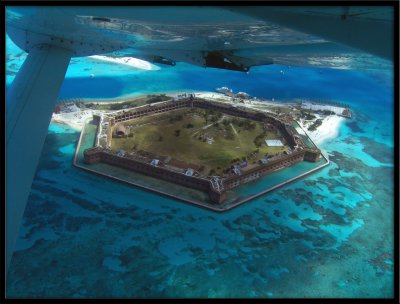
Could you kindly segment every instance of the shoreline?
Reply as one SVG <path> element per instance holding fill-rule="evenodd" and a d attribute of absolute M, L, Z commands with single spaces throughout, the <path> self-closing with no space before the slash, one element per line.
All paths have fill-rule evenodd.
<path fill-rule="evenodd" d="M 199 92 L 191 90 L 179 91 L 173 90 L 175 91 L 165 91 L 149 93 L 133 93 L 129 95 L 124 95 L 119 97 L 109 98 L 90 98 L 92 97 L 86 98 L 73 98 L 61 99 L 57 101 L 57 103 L 72 102 L 93 103 L 98 102 L 102 104 L 114 104 L 123 103 L 129 101 L 134 101 L 143 98 L 147 97 L 149 95 L 160 95 L 164 94 L 168 96 L 175 97 L 178 95 L 185 93 L 210 93 L 208 92 Z"/>
<path fill-rule="evenodd" d="M 121 103 L 147 97 L 147 95 L 165 95 L 173 97 L 177 97 L 179 95 L 187 93 L 190 94 L 196 94 L 196 97 L 205 98 L 215 99 L 216 98 L 227 102 L 232 104 L 232 98 L 222 93 L 209 91 L 199 91 L 188 89 L 181 90 L 163 91 L 158 92 L 144 93 L 133 93 L 128 95 L 124 95 L 117 97 L 106 98 L 102 98 L 82 97 L 61 99 L 57 101 L 58 103 L 67 102 L 75 102 L 92 103 L 98 101 L 99 103 L 106 104 Z M 242 103 L 241 106 L 256 105 L 268 105 L 275 106 L 290 105 L 294 103 L 284 102 L 284 103 L 268 99 L 252 99 L 247 101 L 246 99 L 247 103 Z"/>
<path fill-rule="evenodd" d="M 308 127 L 311 123 L 306 124 L 302 121 L 297 121 L 316 145 L 319 146 L 328 141 L 338 137 L 340 129 L 346 119 L 346 118 L 339 116 L 335 115 L 331 115 L 323 118 L 322 124 L 313 131 L 308 131 Z M 316 118 L 321 118 L 320 116 Z"/>
<path fill-rule="evenodd" d="M 104 61 L 117 64 L 128 66 L 137 69 L 149 71 L 159 70 L 160 68 L 146 61 L 132 57 L 121 57 L 117 58 L 108 56 L 100 55 L 94 55 L 88 57 L 97 60 Z"/>
<path fill-rule="evenodd" d="M 88 118 L 92 118 L 94 113 L 95 114 L 97 113 L 97 111 L 90 110 L 86 110 L 84 111 L 67 113 L 57 114 L 53 113 L 53 115 L 51 119 L 51 123 L 54 123 L 66 125 L 73 129 L 77 131 L 81 131 Z"/>
<path fill-rule="evenodd" d="M 308 128 L 315 120 L 307 122 L 300 120 L 298 122 L 315 144 L 320 145 L 327 141 L 335 138 L 339 135 L 339 131 L 346 118 L 335 115 L 323 116 L 316 114 L 316 119 L 322 119 L 322 124 L 313 131 L 309 131 Z M 232 104 L 231 97 L 225 95 L 218 92 L 200 91 L 185 90 L 183 91 L 178 91 L 158 92 L 154 94 L 147 94 L 133 95 L 130 97 L 111 99 L 91 99 L 77 99 L 76 101 L 87 103 L 92 103 L 96 101 L 103 104 L 115 104 L 131 101 L 138 100 L 147 96 L 148 95 L 157 95 L 164 94 L 168 96 L 175 97 L 182 94 L 189 93 L 194 93 L 197 97 L 214 100 L 214 101 Z M 96 110 L 84 109 L 86 110 L 68 113 L 53 114 L 51 121 L 53 123 L 58 123 L 67 125 L 77 131 L 81 131 L 86 120 L 95 114 L 99 114 L 101 110 Z M 255 108 L 260 105 L 283 106 L 291 106 L 291 103 L 281 103 L 268 100 L 263 101 L 257 100 L 249 100 L 244 103 L 240 103 L 240 106 L 251 108 L 261 111 L 266 111 Z M 73 101 L 75 99 L 69 99 L 69 101 Z"/>

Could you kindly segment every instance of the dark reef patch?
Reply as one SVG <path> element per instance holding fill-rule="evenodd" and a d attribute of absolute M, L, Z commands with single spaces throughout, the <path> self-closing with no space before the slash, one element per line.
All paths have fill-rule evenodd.
<path fill-rule="evenodd" d="M 72 187 L 72 192 L 79 194 L 85 194 L 85 192 L 80 190 L 81 189 L 73 188 Z"/>
<path fill-rule="evenodd" d="M 394 152 L 393 148 L 391 148 L 381 143 L 379 143 L 369 138 L 365 137 L 360 137 L 360 141 L 363 145 L 364 146 L 363 151 L 371 156 L 380 162 L 385 163 L 393 164 L 394 160 Z"/>
<path fill-rule="evenodd" d="M 57 182 L 46 178 L 40 176 L 36 176 L 35 181 L 41 181 L 45 182 L 49 184 L 57 184 Z"/>
<path fill-rule="evenodd" d="M 346 124 L 353 132 L 360 133 L 365 133 L 358 125 L 356 121 L 352 121 Z"/>
<path fill-rule="evenodd" d="M 301 205 L 303 203 L 308 205 L 312 205 L 313 203 L 313 196 L 311 192 L 307 191 L 302 188 L 297 188 L 295 189 L 288 189 L 282 190 L 282 194 L 286 197 L 289 197 L 295 204 L 297 206 Z"/>
<path fill-rule="evenodd" d="M 57 210 L 59 207 L 57 203 L 53 201 L 48 200 L 44 200 L 39 196 L 34 193 L 30 195 L 29 202 L 26 206 L 24 216 L 24 221 L 26 226 L 34 225 L 40 223 L 45 223 L 52 215 L 56 214 Z"/>
<path fill-rule="evenodd" d="M 97 212 L 101 212 L 101 208 L 100 208 L 95 204 L 89 201 L 90 200 L 83 199 L 71 194 L 67 191 L 62 190 L 57 188 L 45 185 L 39 185 L 35 183 L 34 183 L 32 187 L 34 189 L 40 192 L 44 193 L 48 192 L 52 193 L 53 196 L 58 197 L 60 197 L 69 200 L 74 203 L 78 205 L 84 209 Z"/>
<path fill-rule="evenodd" d="M 340 171 L 351 172 L 355 172 L 359 174 L 364 180 L 370 180 L 370 175 L 371 171 L 370 167 L 366 165 L 360 160 L 356 158 L 349 157 L 337 151 L 333 151 L 330 155 L 330 157 L 329 157 L 331 161 L 337 164 L 339 172 Z"/>
<path fill-rule="evenodd" d="M 67 217 L 65 221 L 65 229 L 71 232 L 75 232 L 80 230 L 83 226 L 90 225 L 94 225 L 102 221 L 100 218 L 86 217 Z"/>

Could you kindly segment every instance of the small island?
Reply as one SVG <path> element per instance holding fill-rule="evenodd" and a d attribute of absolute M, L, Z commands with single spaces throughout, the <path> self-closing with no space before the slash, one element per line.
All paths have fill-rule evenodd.
<path fill-rule="evenodd" d="M 224 94 L 216 93 L 183 93 L 151 95 L 129 101 L 121 101 L 112 103 L 92 102 L 78 103 L 78 107 L 85 107 L 87 113 L 92 113 L 92 123 L 96 128 L 93 145 L 81 151 L 83 164 L 78 164 L 75 157 L 74 164 L 86 170 L 111 177 L 110 171 L 98 170 L 91 166 L 102 164 L 136 173 L 153 178 L 153 182 L 144 187 L 134 182 L 122 179 L 122 181 L 164 194 L 168 195 L 168 191 L 161 191 L 154 185 L 154 179 L 181 186 L 185 189 L 198 191 L 207 194 L 208 199 L 194 201 L 176 193 L 170 196 L 217 211 L 228 210 L 253 198 L 315 171 L 326 166 L 329 162 L 303 129 L 305 122 L 309 122 L 308 129 L 312 132 L 317 131 L 323 122 L 323 117 L 338 116 L 350 117 L 350 110 L 346 107 L 300 102 L 287 104 L 271 103 L 251 97 L 248 93 L 241 92 L 234 94 L 226 87 Z M 233 199 L 233 192 L 248 184 L 260 182 L 265 177 L 303 162 L 316 163 L 315 167 L 280 183 L 263 189 L 257 193 L 244 197 L 240 195 Z M 64 109 L 57 109 L 65 112 L 65 106 L 71 110 L 72 103 L 64 103 Z M 77 151 L 81 149 L 79 140 Z"/>

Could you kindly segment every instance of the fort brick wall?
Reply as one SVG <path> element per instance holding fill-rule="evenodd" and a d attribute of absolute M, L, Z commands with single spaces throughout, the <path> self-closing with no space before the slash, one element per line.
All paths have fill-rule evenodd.
<path fill-rule="evenodd" d="M 121 157 L 110 151 L 105 150 L 99 147 L 95 147 L 84 151 L 84 161 L 90 164 L 101 162 L 107 163 L 112 165 L 142 173 L 144 174 L 188 187 L 203 191 L 208 193 L 211 201 L 218 204 L 222 203 L 225 198 L 226 191 L 257 179 L 282 168 L 290 166 L 303 161 L 306 154 L 315 155 L 312 151 L 303 150 L 294 152 L 290 155 L 282 157 L 279 159 L 270 161 L 266 164 L 262 164 L 252 169 L 247 171 L 240 175 L 231 176 L 222 180 L 224 191 L 219 191 L 215 190 L 210 181 L 207 179 L 190 176 L 161 167 L 157 167 L 125 156 Z"/>
<path fill-rule="evenodd" d="M 120 114 L 117 114 L 111 121 L 112 124 L 150 115 L 167 112 L 173 110 L 184 108 L 193 108 L 191 107 L 213 110 L 234 116 L 272 124 L 278 129 L 288 145 L 293 149 L 296 145 L 296 141 L 290 128 L 292 128 L 281 121 L 267 114 L 248 109 L 242 109 L 228 105 L 212 102 L 198 98 L 194 98 L 190 99 L 188 98 L 172 102 L 166 102 L 159 104 L 142 107 L 132 110 L 124 111 Z"/>
<path fill-rule="evenodd" d="M 285 167 L 293 165 L 302 161 L 307 161 L 316 162 L 320 160 L 320 153 L 319 149 L 303 149 L 292 152 L 290 155 L 282 156 L 265 164 L 261 164 L 249 170 L 243 170 L 241 175 L 232 175 L 225 178 L 221 178 L 221 188 L 215 187 L 209 179 L 192 176 L 188 176 L 183 173 L 177 172 L 161 166 L 154 166 L 149 163 L 143 162 L 128 156 L 119 156 L 114 152 L 105 149 L 101 147 L 94 147 L 84 151 L 84 159 L 86 163 L 90 164 L 102 162 L 128 169 L 151 176 L 208 193 L 211 201 L 217 204 L 221 204 L 224 200 L 226 195 L 226 191 L 257 179 L 263 176 Z M 111 125 L 128 120 L 155 114 L 183 108 L 195 108 L 210 109 L 230 115 L 254 120 L 271 124 L 277 128 L 287 143 L 293 150 L 297 145 L 293 132 L 290 127 L 278 119 L 263 113 L 247 109 L 242 109 L 197 98 L 187 99 L 162 103 L 134 109 L 117 114 L 109 120 Z"/>
<path fill-rule="evenodd" d="M 213 202 L 220 203 L 223 195 L 214 190 L 209 180 L 192 176 L 188 176 L 182 173 L 170 170 L 166 168 L 155 166 L 124 156 L 119 156 L 112 152 L 98 147 L 92 148 L 84 151 L 84 159 L 86 163 L 91 164 L 101 162 L 127 169 L 171 182 L 206 192 L 210 193 L 210 197 Z"/>
<path fill-rule="evenodd" d="M 280 159 L 270 161 L 266 164 L 261 164 L 254 168 L 247 171 L 242 171 L 242 174 L 237 176 L 231 176 L 225 179 L 224 180 L 224 188 L 231 189 L 239 186 L 239 185 L 247 183 L 273 172 L 279 169 L 293 165 L 300 162 L 304 160 L 305 150 L 300 150 L 302 151 L 294 152 L 290 155 L 279 158 Z"/>
<path fill-rule="evenodd" d="M 319 149 L 306 149 L 305 151 L 304 160 L 307 161 L 312 162 L 316 162 L 320 161 L 321 154 Z"/>

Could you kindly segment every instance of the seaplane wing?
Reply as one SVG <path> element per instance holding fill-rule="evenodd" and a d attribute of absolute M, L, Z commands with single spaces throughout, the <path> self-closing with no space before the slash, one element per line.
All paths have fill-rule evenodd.
<path fill-rule="evenodd" d="M 324 39 L 378 56 L 389 60 L 393 59 L 394 26 L 393 27 L 394 9 L 390 6 L 377 6 L 373 7 L 363 6 L 357 6 L 353 7 L 349 6 L 338 7 L 327 6 L 323 7 L 313 6 L 307 6 L 305 7 L 270 7 L 266 9 L 261 9 L 258 7 L 233 7 L 229 9 L 269 22 L 270 22 Z"/>
<path fill-rule="evenodd" d="M 116 57 L 130 56 L 144 59 L 158 64 L 173 65 L 180 61 L 206 67 L 248 72 L 253 66 L 277 63 L 281 64 L 349 68 L 359 59 L 377 55 L 390 64 L 393 57 L 393 7 L 273 7 L 269 6 L 233 7 L 184 6 L 170 7 L 76 7 L 70 6 L 62 7 L 6 6 L 6 31 L 15 44 L 29 54 L 7 93 L 6 126 L 6 174 L 7 268 L 10 262 L 14 245 L 48 126 L 64 76 L 71 58 L 101 54 Z"/>
<path fill-rule="evenodd" d="M 28 51 L 33 45 L 42 44 L 56 45 L 73 51 L 72 56 L 82 56 L 98 54 L 105 54 L 118 57 L 131 56 L 159 64 L 173 65 L 177 62 L 186 62 L 200 66 L 243 71 L 247 71 L 253 66 L 277 63 L 282 64 L 342 68 L 346 65 L 350 68 L 358 67 L 357 59 L 375 55 L 390 61 L 393 57 L 393 7 L 260 7 L 256 6 L 244 7 L 180 7 L 20 7 L 7 9 L 7 32 L 16 44 L 22 49 Z"/>

